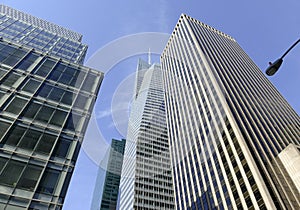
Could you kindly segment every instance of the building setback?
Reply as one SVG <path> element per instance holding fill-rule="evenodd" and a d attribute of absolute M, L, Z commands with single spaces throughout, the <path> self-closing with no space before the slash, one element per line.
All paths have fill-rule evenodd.
<path fill-rule="evenodd" d="M 182 15 L 179 20 L 161 56 L 161 62 L 164 75 L 164 80 L 168 131 L 170 142 L 172 169 L 174 184 L 176 209 L 300 209 L 299 189 L 295 183 L 295 172 L 291 172 L 292 164 L 288 166 L 287 161 L 290 157 L 283 156 L 278 158 L 282 151 L 291 144 L 298 149 L 300 144 L 300 120 L 297 114 L 275 88 L 233 38 L 205 24 L 186 15 Z M 295 153 L 300 153 L 296 148 Z"/>
<path fill-rule="evenodd" d="M 115 209 L 117 208 L 117 204 L 119 189 L 121 175 L 123 160 L 125 146 L 126 140 L 124 139 L 120 140 L 112 139 L 107 167 L 104 185 L 103 187 L 103 191 L 100 210 L 110 210 Z"/>
<path fill-rule="evenodd" d="M 4 32 L 4 26 L 8 34 L 2 33 L 0 41 L 0 164 L 0 209 L 61 209 L 63 204 L 86 128 L 103 78 L 103 73 L 83 66 L 71 58 L 60 59 L 59 54 L 54 55 L 48 50 L 33 46 L 32 41 L 36 45 L 50 34 L 63 38 L 59 35 L 40 26 L 36 28 L 30 21 L 27 23 L 15 16 L 3 13 L 3 6 L 0 6 L 0 31 Z M 34 31 L 38 28 L 41 32 L 34 37 L 29 43 L 24 43 L 21 38 L 15 38 L 15 32 L 19 30 L 19 23 L 26 24 Z M 19 10 L 14 13 L 20 14 Z M 23 38 L 25 33 L 21 32 Z"/>
<path fill-rule="evenodd" d="M 120 209 L 174 209 L 174 204 L 172 180 L 169 149 L 167 134 L 166 120 L 164 102 L 164 93 L 162 81 L 162 72 L 159 64 L 150 64 L 140 59 L 138 63 L 136 78 L 134 98 L 132 103 L 128 126 L 122 173 L 120 187 Z"/>
<path fill-rule="evenodd" d="M 35 49 L 41 51 L 48 53 L 50 55 L 65 59 L 73 62 L 83 64 L 87 49 L 87 45 L 81 43 L 82 35 L 78 33 L 41 19 L 25 13 L 4 5 L 0 5 L 0 36 L 11 40 L 21 45 L 24 45 Z"/>

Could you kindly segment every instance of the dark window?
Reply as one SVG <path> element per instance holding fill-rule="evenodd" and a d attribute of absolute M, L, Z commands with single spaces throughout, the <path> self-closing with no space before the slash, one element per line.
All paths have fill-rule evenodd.
<path fill-rule="evenodd" d="M 5 184 L 11 186 L 16 186 L 17 182 L 22 171 L 25 165 L 26 164 L 17 161 L 11 160 L 10 160 L 2 172 L 0 176 L 0 183 Z"/>
<path fill-rule="evenodd" d="M 48 122 L 50 119 L 54 111 L 54 109 L 50 107 L 46 106 L 42 106 L 42 107 L 38 113 L 37 114 L 35 119 L 38 120 L 45 122 Z"/>
<path fill-rule="evenodd" d="M 8 76 L 3 79 L 2 84 L 3 84 L 9 87 L 13 87 L 16 82 L 21 78 L 21 75 L 15 72 L 11 72 Z"/>
<path fill-rule="evenodd" d="M 17 66 L 18 69 L 27 70 L 35 61 L 39 56 L 33 53 L 30 53 L 30 54 L 26 56 L 26 58 L 21 61 Z"/>
<path fill-rule="evenodd" d="M 38 191 L 44 193 L 49 194 L 53 194 L 55 190 L 56 186 L 59 176 L 59 172 L 55 170 L 51 169 L 47 169 L 44 173 L 42 178 L 39 184 Z"/>
<path fill-rule="evenodd" d="M 7 159 L 0 157 L 0 174 L 2 170 L 5 165 L 5 164 L 7 161 Z"/>
<path fill-rule="evenodd" d="M 50 123 L 54 125 L 59 126 L 61 127 L 63 124 L 66 118 L 67 114 L 67 112 L 60 110 L 55 110 L 55 111 L 50 121 Z"/>
<path fill-rule="evenodd" d="M 34 93 L 37 89 L 41 83 L 41 82 L 34 79 L 30 78 L 27 82 L 22 89 L 22 90 L 32 93 Z"/>
<path fill-rule="evenodd" d="M 42 97 L 45 97 L 46 98 L 50 92 L 52 88 L 51 86 L 47 84 L 43 84 L 39 91 L 38 95 Z"/>
<path fill-rule="evenodd" d="M 55 140 L 56 140 L 56 136 L 48 134 L 43 134 L 37 146 L 35 151 L 37 152 L 46 153 L 44 154 L 49 154 L 51 150 L 53 147 Z"/>
<path fill-rule="evenodd" d="M 61 101 L 63 103 L 69 105 L 71 105 L 73 101 L 74 97 L 73 95 L 76 95 L 74 94 L 73 93 L 69 91 L 65 91 L 65 92 Z"/>
<path fill-rule="evenodd" d="M 8 129 L 10 125 L 10 123 L 0 121 L 0 134 L 2 135 L 6 134 L 5 133 Z M 1 136 L 0 138 L 1 140 Z"/>
<path fill-rule="evenodd" d="M 36 144 L 38 141 L 42 133 L 38 131 L 32 130 L 27 130 L 26 134 L 23 137 L 20 143 L 19 142 L 19 147 L 30 150 L 33 150 L 36 145 Z"/>
<path fill-rule="evenodd" d="M 58 141 L 55 147 L 54 152 L 54 156 L 65 158 L 67 155 L 70 145 L 72 141 L 61 137 Z"/>
<path fill-rule="evenodd" d="M 38 180 L 42 170 L 42 168 L 37 166 L 29 165 L 25 168 L 25 169 L 17 185 L 18 188 L 28 189 L 29 190 L 34 190 L 36 184 Z"/>
<path fill-rule="evenodd" d="M 26 130 L 27 129 L 16 125 L 14 125 L 9 131 L 5 138 L 4 139 L 4 143 L 9 145 L 13 145 L 13 146 L 17 145 L 20 140 L 25 132 Z"/>
<path fill-rule="evenodd" d="M 63 93 L 64 95 L 64 90 L 60 88 L 56 87 L 52 87 L 52 89 L 49 96 L 48 97 L 49 99 L 59 102 L 62 97 Z"/>
<path fill-rule="evenodd" d="M 31 101 L 23 113 L 23 116 L 26 117 L 31 118 L 33 119 L 35 115 L 36 115 L 39 110 L 41 106 L 42 105 L 32 102 Z"/>
<path fill-rule="evenodd" d="M 19 97 L 15 97 L 10 103 L 6 109 L 7 112 L 10 112 L 15 114 L 19 114 L 24 107 L 27 102 L 28 101 Z"/>
<path fill-rule="evenodd" d="M 55 61 L 48 58 L 46 59 L 45 60 L 42 65 L 39 66 L 35 72 L 36 74 L 41 76 L 44 77 L 49 73 L 55 64 L 56 63 Z"/>

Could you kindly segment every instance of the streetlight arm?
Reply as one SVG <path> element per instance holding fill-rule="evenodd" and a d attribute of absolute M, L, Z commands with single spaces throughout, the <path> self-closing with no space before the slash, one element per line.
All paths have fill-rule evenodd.
<path fill-rule="evenodd" d="M 300 39 L 299 39 L 291 46 L 290 46 L 283 55 L 273 63 L 271 62 L 269 62 L 269 66 L 266 70 L 266 74 L 269 76 L 271 76 L 275 74 L 277 72 L 281 65 L 283 61 L 283 59 L 291 50 L 292 49 L 300 42 Z"/>
<path fill-rule="evenodd" d="M 285 53 L 281 56 L 281 60 L 282 59 L 288 54 L 290 50 L 294 48 L 300 41 L 300 39 L 298 39 Z"/>

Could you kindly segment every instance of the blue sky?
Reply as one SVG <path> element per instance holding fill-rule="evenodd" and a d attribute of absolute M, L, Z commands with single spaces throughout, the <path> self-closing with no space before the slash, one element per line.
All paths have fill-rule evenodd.
<path fill-rule="evenodd" d="M 196 0 L 185 1 L 167 0 L 113 0 L 109 1 L 93 0 L 78 1 L 64 0 L 53 0 L 49 1 L 31 0 L 24 1 L 16 0 L 3 0 L 4 4 L 73 30 L 83 34 L 83 42 L 89 45 L 86 63 L 103 71 L 102 62 L 113 56 L 117 57 L 121 49 L 115 48 L 103 57 L 99 56 L 107 46 L 112 46 L 116 40 L 127 40 L 124 37 L 145 32 L 155 32 L 160 35 L 171 33 L 181 13 L 185 13 L 234 37 L 245 51 L 263 71 L 267 66 L 269 61 L 274 61 L 295 41 L 299 38 L 300 14 L 300 0 L 287 0 L 283 1 L 275 0 L 254 0 L 250 1 L 230 0 L 225 1 L 219 0 L 202 1 Z M 64 210 L 90 209 L 98 168 L 102 169 L 105 164 L 104 155 L 111 138 L 122 138 L 126 132 L 123 123 L 118 130 L 114 127 L 116 120 L 111 114 L 112 109 L 116 110 L 116 114 L 126 121 L 128 114 L 128 105 L 123 106 L 119 113 L 117 105 L 129 98 L 133 78 L 132 74 L 136 67 L 136 63 L 138 56 L 147 59 L 147 56 L 132 53 L 113 63 L 112 68 L 105 69 L 106 73 L 99 95 L 94 114 L 96 127 L 87 137 L 87 150 L 83 150 L 80 154 L 65 203 Z M 300 111 L 299 87 L 300 75 L 300 47 L 295 47 L 285 59 L 280 71 L 274 76 L 269 78 L 294 108 L 299 115 Z M 158 55 L 153 55 L 153 61 L 158 61 Z M 164 45 L 163 41 L 158 45 Z M 102 154 L 96 157 L 97 153 Z M 132 48 L 128 45 L 128 50 Z M 117 121 L 122 121 L 119 117 Z M 127 93 L 123 95 L 119 93 Z"/>

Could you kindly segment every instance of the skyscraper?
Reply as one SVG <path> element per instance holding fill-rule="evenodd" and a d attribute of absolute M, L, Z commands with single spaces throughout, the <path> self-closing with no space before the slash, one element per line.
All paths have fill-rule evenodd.
<path fill-rule="evenodd" d="M 120 140 L 112 139 L 109 155 L 108 163 L 107 166 L 105 179 L 102 196 L 101 204 L 100 209 L 103 210 L 109 210 L 116 209 L 117 205 L 120 181 L 123 161 L 124 152 L 126 140 L 124 139 Z"/>
<path fill-rule="evenodd" d="M 41 19 L 25 13 L 4 5 L 0 5 L 0 36 L 11 40 L 21 45 L 24 45 L 35 49 L 41 51 L 48 53 L 50 55 L 65 59 L 73 62 L 82 64 L 84 60 L 86 53 L 87 49 L 87 45 L 81 43 L 82 35 L 78 33 Z"/>
<path fill-rule="evenodd" d="M 17 16 L 12 16 L 1 13 L 4 6 L 0 6 L 1 18 L 0 24 L 1 32 L 5 31 L 0 40 L 0 173 L 0 209 L 61 209 L 84 135 L 103 77 L 103 73 L 79 64 L 80 59 L 74 64 L 76 60 L 59 57 L 59 53 L 43 49 L 38 43 L 50 34 L 61 39 L 60 34 L 54 34 L 46 28 L 37 27 L 32 23 L 26 23 Z M 15 38 L 15 32 L 19 30 L 22 25 L 31 28 L 32 32 L 37 30 L 41 31 L 27 43 L 23 43 L 22 39 L 30 36 L 31 32 L 21 32 L 23 38 Z M 25 19 L 33 16 L 21 15 Z M 38 48 L 29 43 L 35 43 Z M 18 15 L 23 13 L 16 11 Z"/>
<path fill-rule="evenodd" d="M 150 64 L 140 59 L 138 65 L 136 75 L 136 82 L 134 98 L 132 103 L 128 126 L 121 181 L 120 188 L 120 209 L 174 209 L 174 203 L 169 151 L 164 102 L 164 94 L 162 80 L 162 72 L 159 64 Z"/>
<path fill-rule="evenodd" d="M 205 24 L 186 15 L 182 15 L 179 20 L 162 54 L 161 58 L 166 96 L 166 107 L 172 167 L 174 182 L 176 209 L 183 209 L 293 209 L 300 209 L 299 185 L 295 185 L 295 174 L 290 172 L 291 167 L 287 166 L 285 158 L 277 158 L 290 143 L 296 148 L 295 153 L 299 152 L 300 140 L 300 120 L 297 114 L 241 48 L 233 38 Z"/>

